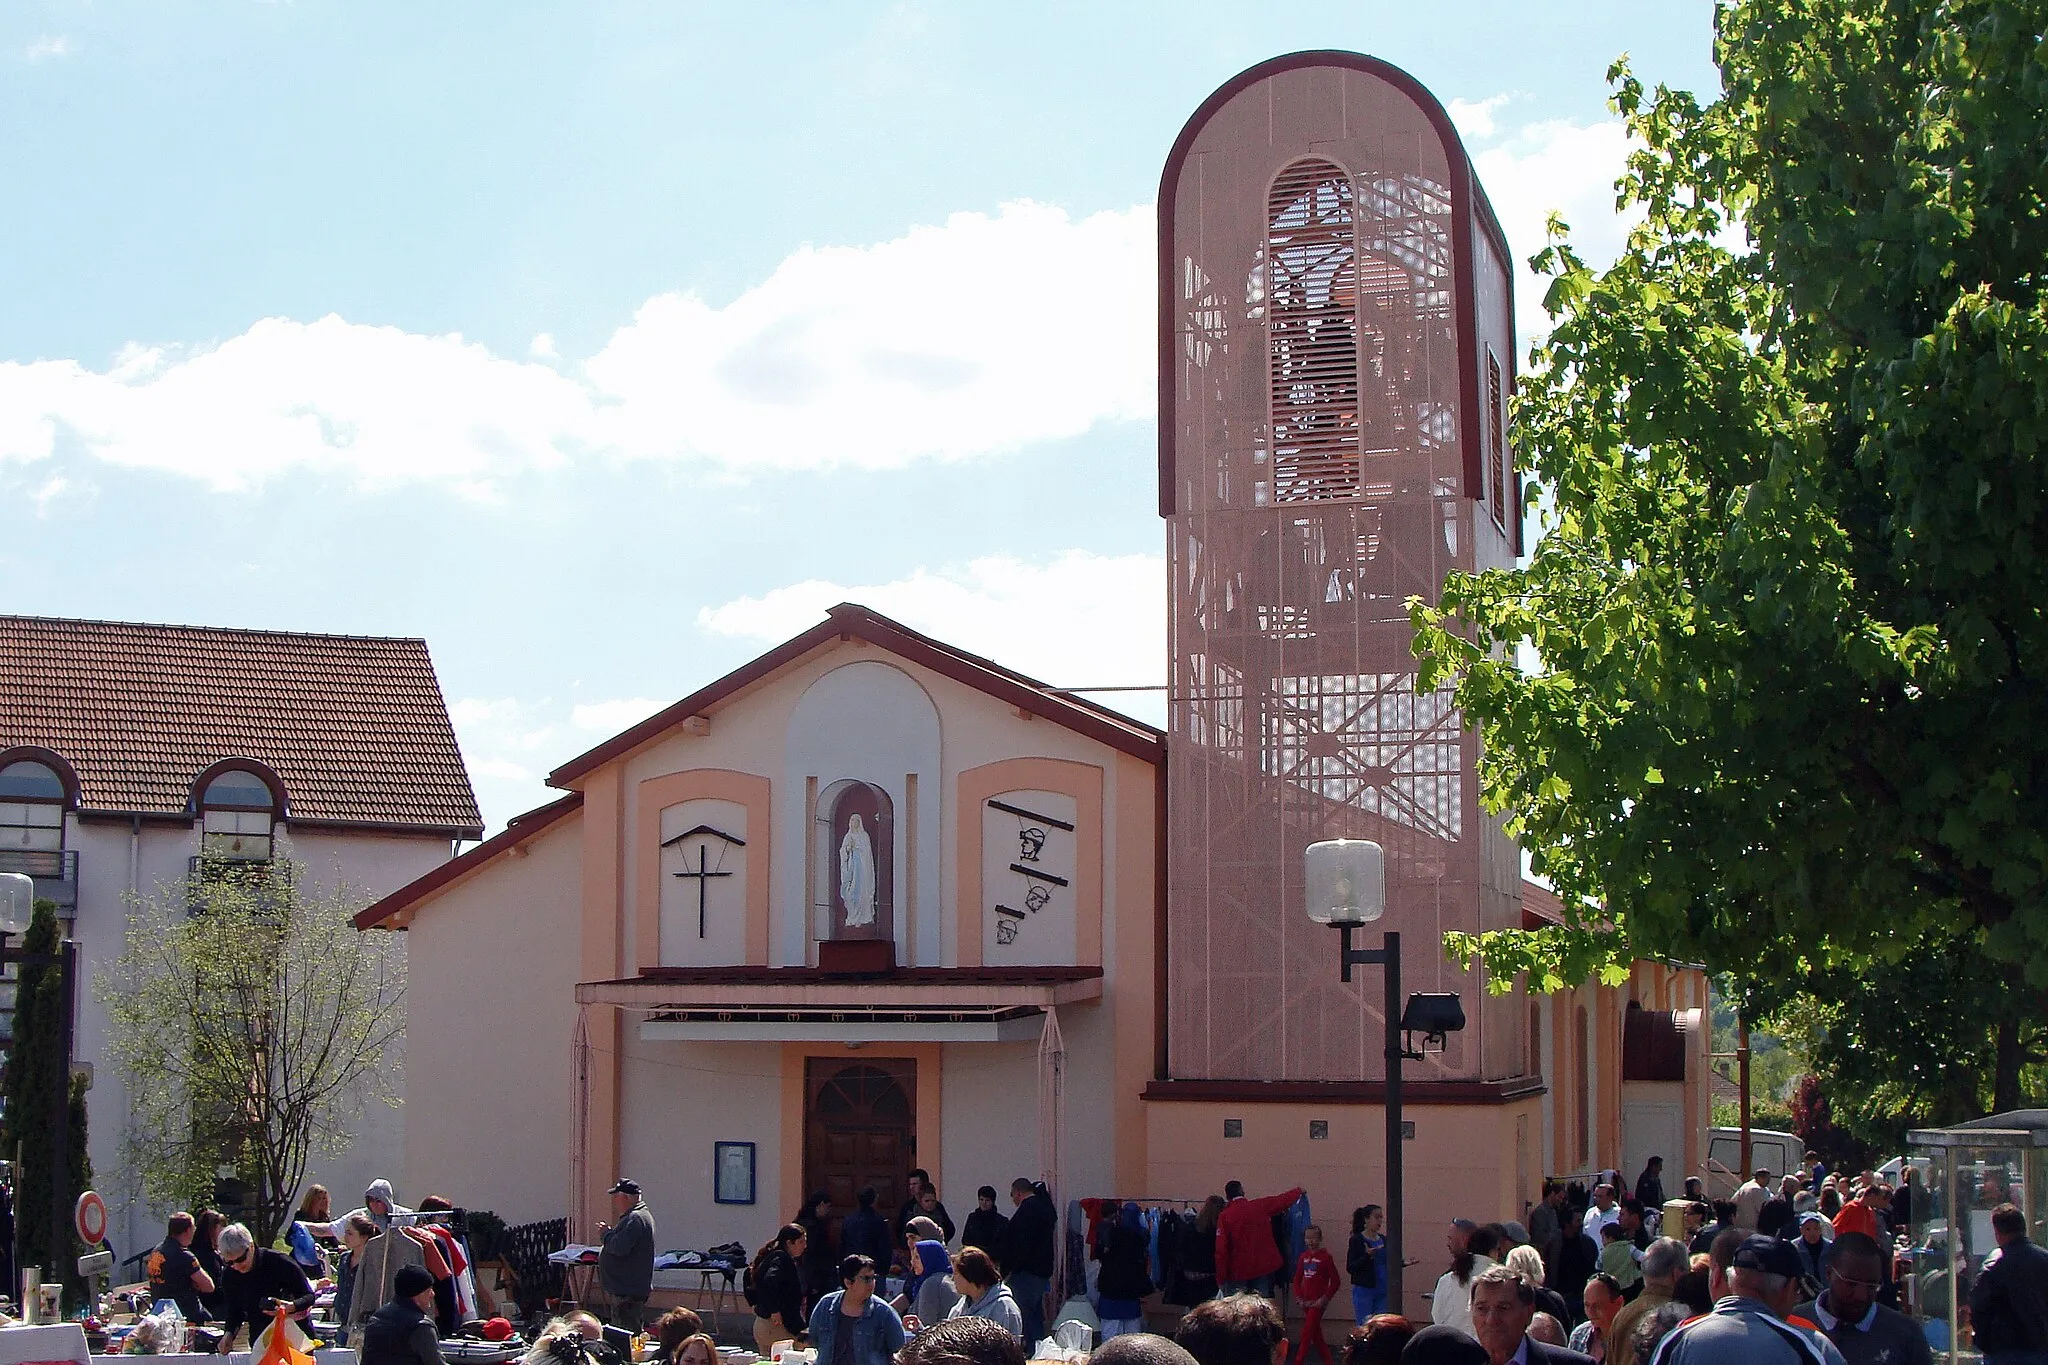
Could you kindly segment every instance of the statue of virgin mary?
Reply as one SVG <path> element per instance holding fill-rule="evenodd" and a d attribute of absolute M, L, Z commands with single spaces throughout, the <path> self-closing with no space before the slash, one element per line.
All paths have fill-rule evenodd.
<path fill-rule="evenodd" d="M 875 855 L 871 837 L 864 828 L 861 816 L 856 813 L 851 816 L 838 850 L 839 890 L 845 913 L 845 925 L 851 929 L 874 924 L 877 881 Z"/>

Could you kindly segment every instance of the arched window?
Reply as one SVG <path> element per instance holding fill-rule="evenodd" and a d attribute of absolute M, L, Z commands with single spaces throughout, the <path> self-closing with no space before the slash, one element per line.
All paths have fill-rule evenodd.
<path fill-rule="evenodd" d="M 33 760 L 19 760 L 0 766 L 0 849 L 21 850 L 61 850 L 64 842 L 64 813 L 68 800 L 68 790 L 61 776 L 48 764 Z"/>
<path fill-rule="evenodd" d="M 270 783 L 254 769 L 231 767 L 220 769 L 201 784 L 198 800 L 202 831 L 202 855 L 213 859 L 242 862 L 264 862 L 272 858 L 274 827 L 279 814 L 279 801 Z"/>
<path fill-rule="evenodd" d="M 1344 168 L 1321 158 L 1304 158 L 1282 169 L 1269 187 L 1266 241 L 1272 496 L 1277 503 L 1359 497 L 1363 474 L 1360 417 L 1360 370 L 1357 317 L 1359 288 L 1356 187 Z"/>

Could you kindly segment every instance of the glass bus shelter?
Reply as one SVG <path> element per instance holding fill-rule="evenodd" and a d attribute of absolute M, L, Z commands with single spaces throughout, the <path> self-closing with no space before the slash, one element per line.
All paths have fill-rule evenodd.
<path fill-rule="evenodd" d="M 1909 1247 L 1901 1253 L 1901 1308 L 1921 1320 L 1937 1359 L 1955 1365 L 1982 1359 L 1973 1346 L 1969 1317 L 1970 1292 L 1983 1261 L 1997 1246 L 1990 1221 L 1994 1207 L 2010 1202 L 2025 1212 L 2031 1239 L 2042 1242 L 2048 1214 L 2048 1110 L 2023 1110 L 1997 1114 L 1944 1129 L 1914 1130 L 1908 1134 L 1909 1157 L 1901 1175 L 1912 1187 Z"/>

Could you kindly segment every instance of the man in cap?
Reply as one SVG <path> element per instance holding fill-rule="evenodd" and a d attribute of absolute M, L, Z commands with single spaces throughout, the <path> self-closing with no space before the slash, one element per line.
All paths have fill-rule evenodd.
<path fill-rule="evenodd" d="M 1749 1235 L 1736 1247 L 1727 1274 L 1728 1295 L 1719 1300 L 1711 1313 L 1676 1327 L 1659 1343 L 1651 1365 L 1846 1365 L 1839 1350 L 1824 1337 L 1786 1320 L 1799 1296 L 1800 1260 L 1789 1244 L 1772 1236 Z"/>
<path fill-rule="evenodd" d="M 434 1276 L 422 1266 L 408 1265 L 399 1269 L 394 1280 L 394 1298 L 371 1315 L 364 1326 L 360 1358 L 363 1365 L 442 1365 L 434 1319 Z"/>
<path fill-rule="evenodd" d="M 1814 1300 L 1795 1309 L 1795 1316 L 1814 1320 L 1851 1365 L 1931 1365 L 1931 1351 L 1924 1332 L 1912 1318 L 1876 1302 L 1882 1286 L 1881 1263 L 1884 1254 L 1878 1241 L 1863 1234 L 1851 1232 L 1837 1236 L 1827 1265 L 1825 1290 Z"/>
<path fill-rule="evenodd" d="M 600 1236 L 599 1285 L 613 1301 L 612 1324 L 635 1334 L 644 1326 L 644 1310 L 650 1294 L 655 1250 L 655 1224 L 636 1181 L 621 1177 L 610 1189 L 614 1222 L 597 1224 Z"/>

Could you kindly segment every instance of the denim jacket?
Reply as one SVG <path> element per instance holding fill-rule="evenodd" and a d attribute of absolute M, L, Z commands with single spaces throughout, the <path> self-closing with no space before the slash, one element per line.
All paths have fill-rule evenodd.
<path fill-rule="evenodd" d="M 853 1323 L 855 1365 L 890 1365 L 896 1352 L 902 1349 L 906 1340 L 905 1329 L 897 1312 L 879 1295 L 870 1298 L 861 1317 Z M 847 1318 L 839 1312 L 845 1291 L 841 1289 L 825 1296 L 814 1309 L 809 1324 L 809 1339 L 820 1365 L 832 1365 L 837 1333 L 846 1329 Z"/>

